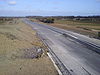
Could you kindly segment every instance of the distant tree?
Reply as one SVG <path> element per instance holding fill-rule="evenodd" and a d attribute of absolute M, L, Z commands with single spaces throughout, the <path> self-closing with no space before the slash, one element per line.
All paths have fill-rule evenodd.
<path fill-rule="evenodd" d="M 52 18 L 41 18 L 43 19 L 39 19 L 39 21 L 46 23 L 54 23 L 54 19 Z"/>

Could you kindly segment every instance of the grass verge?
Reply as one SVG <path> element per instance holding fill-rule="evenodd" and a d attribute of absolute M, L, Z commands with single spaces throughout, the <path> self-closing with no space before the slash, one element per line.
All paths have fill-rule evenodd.
<path fill-rule="evenodd" d="M 53 64 L 49 58 L 46 54 L 46 52 L 44 52 L 48 49 L 46 47 L 38 37 L 35 31 L 31 30 L 33 29 L 21 21 L 21 19 L 13 19 L 15 20 L 8 22 L 10 21 L 5 22 L 2 24 L 0 24 L 0 75 L 58 75 L 58 73 L 53 65 Z"/>

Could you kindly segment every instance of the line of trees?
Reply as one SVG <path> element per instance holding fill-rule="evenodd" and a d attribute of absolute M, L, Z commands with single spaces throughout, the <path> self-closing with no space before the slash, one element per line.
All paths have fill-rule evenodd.
<path fill-rule="evenodd" d="M 85 21 L 90 22 L 96 22 L 100 23 L 100 16 L 44 16 L 46 17 L 42 16 L 27 16 L 27 18 L 34 18 L 42 22 L 47 23 L 54 23 L 54 20 L 72 20 L 76 21 L 74 20 L 80 21 L 87 22 Z"/>
<path fill-rule="evenodd" d="M 1 22 L 6 21 L 12 21 L 14 19 L 12 18 L 0 18 L 0 21 L 3 21 Z"/>

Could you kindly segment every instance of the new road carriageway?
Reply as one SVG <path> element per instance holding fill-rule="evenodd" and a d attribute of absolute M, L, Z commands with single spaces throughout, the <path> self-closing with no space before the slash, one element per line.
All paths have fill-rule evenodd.
<path fill-rule="evenodd" d="M 29 20 L 25 18 L 26 19 L 22 19 L 23 21 L 24 22 L 29 25 L 35 30 L 36 30 L 38 34 L 44 43 L 48 46 L 50 54 L 51 54 L 53 59 L 60 70 L 62 74 L 63 75 L 100 75 L 100 40 L 94 39 L 95 38 L 90 38 L 86 36 L 73 32 L 58 28 L 47 25 L 41 24 L 36 23 Z"/>

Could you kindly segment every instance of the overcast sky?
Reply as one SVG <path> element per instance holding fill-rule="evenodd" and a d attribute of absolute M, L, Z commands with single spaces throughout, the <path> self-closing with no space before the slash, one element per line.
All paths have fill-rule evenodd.
<path fill-rule="evenodd" d="M 81 15 L 85 16 L 83 15 L 100 15 L 100 0 L 0 0 L 0 16 L 31 16 L 29 15 L 36 16 L 65 16 L 74 15 L 76 16 Z"/>

